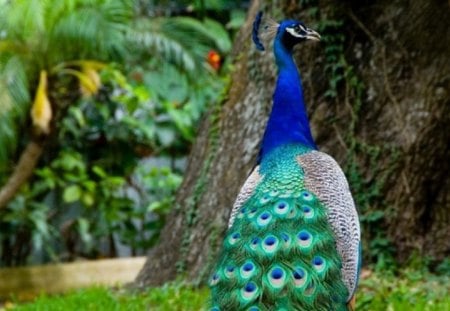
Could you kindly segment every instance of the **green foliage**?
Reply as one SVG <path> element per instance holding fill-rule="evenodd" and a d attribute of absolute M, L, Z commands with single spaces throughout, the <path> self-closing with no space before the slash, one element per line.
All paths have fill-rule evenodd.
<path fill-rule="evenodd" d="M 31 240 L 34 247 L 47 253 L 49 257 L 55 258 L 54 250 L 50 247 L 49 243 L 55 239 L 58 235 L 54 227 L 48 224 L 48 219 L 49 209 L 47 205 L 33 200 L 28 186 L 23 192 L 15 197 L 8 207 L 8 211 L 4 214 L 0 224 L 1 229 L 0 236 L 2 243 L 0 250 L 1 255 L 0 259 L 3 264 L 7 265 L 24 264 L 26 259 L 30 254 L 30 250 L 29 243 L 23 243 L 23 240 Z"/>
<path fill-rule="evenodd" d="M 186 105 L 173 105 L 171 100 L 166 99 L 141 84 L 131 85 L 118 70 L 107 68 L 103 72 L 103 89 L 96 97 L 83 99 L 68 108 L 68 112 L 58 125 L 59 152 L 54 154 L 46 164 L 37 170 L 33 182 L 17 196 L 7 209 L 1 224 L 7 228 L 0 236 L 2 240 L 12 245 L 22 231 L 33 234 L 33 251 L 43 250 L 51 260 L 65 259 L 56 255 L 55 246 L 70 252 L 64 256 L 83 256 L 94 257 L 100 255 L 102 241 L 110 245 L 110 255 L 114 255 L 114 245 L 106 241 L 114 235 L 118 241 L 131 247 L 134 253 L 145 250 L 156 242 L 166 215 L 172 206 L 174 193 L 182 181 L 180 173 L 167 165 L 187 152 L 186 148 L 193 136 L 194 126 L 204 104 L 201 99 L 195 104 L 185 95 Z M 20 241 L 28 251 L 17 255 L 15 261 L 11 258 L 2 258 L 5 265 L 23 263 L 30 253 L 27 241 Z M 148 165 L 140 161 L 140 156 L 153 154 L 161 164 Z M 206 88 L 209 98 L 213 98 L 210 88 Z M 192 103 L 199 110 L 189 110 Z M 70 248 L 74 238 L 79 241 Z M 37 212 L 43 217 L 34 217 Z"/>
<path fill-rule="evenodd" d="M 185 73 L 193 77 L 198 77 L 198 75 L 205 75 L 209 69 L 204 62 L 208 51 L 214 48 L 218 49 L 221 53 L 227 53 L 231 48 L 231 42 L 227 33 L 223 27 L 217 22 L 210 19 L 206 19 L 201 22 L 192 18 L 186 17 L 174 17 L 172 18 L 158 18 L 148 19 L 146 18 L 136 19 L 133 24 L 133 28 L 128 30 L 127 36 L 129 45 L 134 49 L 133 55 L 129 56 L 131 60 L 138 60 L 139 64 L 146 57 L 150 57 L 154 60 L 164 61 L 164 63 L 174 64 Z"/>
<path fill-rule="evenodd" d="M 68 108 L 68 112 L 60 123 L 58 152 L 52 156 L 52 160 L 37 170 L 35 179 L 8 207 L 2 221 L 1 239 L 11 245 L 17 241 L 21 232 L 31 232 L 33 250 L 42 250 L 53 260 L 64 259 L 57 256 L 54 247 L 68 248 L 74 236 L 79 240 L 76 249 L 70 249 L 70 257 L 79 255 L 93 257 L 101 253 L 100 248 L 101 242 L 114 234 L 120 242 L 130 246 L 134 252 L 147 249 L 156 242 L 165 218 L 173 203 L 173 194 L 181 182 L 181 176 L 168 166 L 150 167 L 139 162 L 140 156 L 150 154 L 160 158 L 167 165 L 172 154 L 185 154 L 194 132 L 194 125 L 204 107 L 205 97 L 194 101 L 186 94 L 182 101 L 186 104 L 172 105 L 174 98 L 166 99 L 163 93 L 153 96 L 148 88 L 141 84 L 131 85 L 121 73 L 114 69 L 105 69 L 102 75 L 104 87 L 97 97 L 83 99 Z M 14 261 L 9 257 L 2 260 L 5 265 L 24 263 L 30 252 L 27 241 L 19 241 L 27 251 L 16 255 Z M 60 218 L 68 211 L 72 215 L 61 224 Z M 210 88 L 205 88 L 209 98 L 214 98 Z M 168 97 L 177 95 L 172 92 Z"/>
<path fill-rule="evenodd" d="M 450 258 L 446 257 L 436 268 L 436 272 L 443 275 L 450 275 Z"/>
<path fill-rule="evenodd" d="M 45 152 L 33 178 L 2 212 L 0 224 L 5 229 L 0 234 L 1 264 L 12 265 L 25 263 L 34 254 L 43 252 L 42 261 L 68 259 L 80 256 L 114 256 L 116 241 L 132 247 L 133 253 L 142 251 L 155 243 L 167 213 L 172 205 L 174 192 L 180 183 L 182 166 L 176 163 L 184 158 L 194 137 L 196 125 L 207 104 L 216 100 L 223 84 L 216 71 L 207 63 L 207 53 L 213 49 L 224 55 L 231 49 L 231 43 L 228 34 L 219 22 L 206 18 L 201 21 L 188 17 L 136 17 L 133 1 L 117 1 L 63 0 L 56 4 L 48 1 L 22 1 L 6 2 L 0 14 L 0 147 L 0 184 L 7 180 L 17 156 L 19 147 L 36 138 L 29 130 L 29 109 L 40 70 L 47 70 L 49 77 L 48 93 L 53 110 L 52 131 L 47 139 Z M 89 77 L 83 70 L 83 66 L 89 63 L 95 75 L 110 61 L 122 62 L 120 68 L 130 72 L 130 78 L 123 75 L 116 64 L 101 72 L 103 85 L 95 97 L 83 97 L 76 85 Z M 141 162 L 142 157 L 153 157 L 153 163 Z M 108 254 L 101 254 L 100 248 L 108 245 Z M 18 253 L 9 252 L 15 245 L 20 245 Z"/>
<path fill-rule="evenodd" d="M 11 157 L 18 145 L 21 137 L 18 133 L 24 131 L 31 101 L 31 94 L 34 90 L 38 79 L 39 71 L 45 69 L 51 73 L 55 66 L 64 62 L 81 59 L 95 59 L 101 61 L 107 61 L 115 59 L 125 54 L 124 29 L 133 14 L 128 1 L 88 1 L 84 0 L 58 1 L 56 4 L 50 1 L 29 0 L 19 0 L 3 4 L 0 16 L 0 84 L 0 146 L 0 173 L 6 177 L 11 163 Z"/>
<path fill-rule="evenodd" d="M 108 0 L 103 1 L 69 0 L 60 1 L 56 4 L 50 1 L 22 1 L 6 2 L 0 14 L 0 114 L 0 145 L 6 146 L 0 150 L 0 173 L 7 175 L 11 158 L 22 138 L 18 134 L 25 127 L 30 104 L 30 99 L 35 87 L 39 71 L 44 69 L 48 71 L 50 76 L 50 89 L 55 88 L 52 93 L 53 97 L 60 98 L 75 97 L 71 91 L 73 84 L 67 75 L 74 75 L 81 79 L 79 72 L 74 71 L 75 63 L 80 60 L 113 61 L 127 62 L 133 69 L 140 66 L 148 72 L 169 65 L 175 68 L 177 75 L 184 79 L 188 76 L 197 83 L 194 88 L 199 88 L 215 74 L 207 62 L 206 57 L 208 50 L 217 49 L 224 55 L 231 49 L 231 42 L 225 29 L 216 21 L 207 18 L 201 22 L 189 17 L 157 18 L 134 18 L 133 2 Z M 53 102 L 53 109 L 64 109 L 69 103 Z M 54 113 L 57 117 L 62 114 Z M 198 95 L 203 92 L 194 92 Z"/>
<path fill-rule="evenodd" d="M 95 287 L 76 291 L 60 296 L 52 296 L 42 295 L 32 302 L 23 304 L 18 302 L 10 303 L 10 310 L 24 311 L 55 310 L 98 310 L 99 308 L 107 310 L 159 310 L 163 311 L 176 310 L 207 310 L 209 291 L 205 288 L 200 289 L 178 283 L 170 283 L 161 287 L 149 289 L 141 293 L 134 293 L 122 290 L 113 290 L 101 287 Z M 423 311 L 441 311 L 450 309 L 450 299 L 448 295 L 450 281 L 448 276 L 439 276 L 413 270 L 406 270 L 396 276 L 390 273 L 373 273 L 362 281 L 357 294 L 357 311 L 383 311 L 387 310 L 394 311 L 412 310 Z"/>
<path fill-rule="evenodd" d="M 439 277 L 428 273 L 415 270 L 405 270 L 398 275 L 394 275 L 390 273 L 382 272 L 372 275 L 368 278 L 361 281 L 360 290 L 357 294 L 357 310 L 383 311 L 386 310 L 418 310 L 416 311 L 446 310 L 450 310 L 450 299 L 448 295 L 449 289 L 449 279 L 448 275 Z"/>

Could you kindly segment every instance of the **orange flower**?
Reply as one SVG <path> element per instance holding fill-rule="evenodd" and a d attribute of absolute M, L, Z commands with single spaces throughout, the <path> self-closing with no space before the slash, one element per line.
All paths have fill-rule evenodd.
<path fill-rule="evenodd" d="M 220 68 L 221 62 L 221 57 L 215 50 L 211 50 L 208 52 L 207 59 L 208 63 L 212 66 L 211 67 L 217 70 Z"/>

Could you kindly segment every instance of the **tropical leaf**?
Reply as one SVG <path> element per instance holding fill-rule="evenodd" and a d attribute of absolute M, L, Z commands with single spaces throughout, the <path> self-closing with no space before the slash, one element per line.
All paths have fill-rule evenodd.
<path fill-rule="evenodd" d="M 130 9 L 126 4 L 120 5 L 121 1 L 106 1 L 101 6 L 82 7 L 72 12 L 72 14 L 63 16 L 56 22 L 50 34 L 49 49 L 57 48 L 59 53 L 54 53 L 52 63 L 54 64 L 72 59 L 96 59 L 104 61 L 111 60 L 119 57 L 123 57 L 126 51 L 126 47 L 124 40 L 126 31 L 130 16 Z"/>
<path fill-rule="evenodd" d="M 196 64 L 198 61 L 192 53 L 187 49 L 177 40 L 172 38 L 166 33 L 162 31 L 161 26 L 162 19 L 156 19 L 152 20 L 146 19 L 140 19 L 135 22 L 135 27 L 129 29 L 127 36 L 129 42 L 133 47 L 135 51 L 139 52 L 146 51 L 154 58 L 159 58 L 165 60 L 166 62 L 173 63 L 188 72 L 193 72 L 196 68 Z"/>
<path fill-rule="evenodd" d="M 210 19 L 205 19 L 204 22 L 204 26 L 207 30 L 208 28 L 208 33 L 213 39 L 216 45 L 220 52 L 224 53 L 228 53 L 231 49 L 232 45 L 232 43 L 228 34 L 228 33 L 223 26 L 223 25 L 214 20 Z"/>
<path fill-rule="evenodd" d="M 0 176 L 11 166 L 8 160 L 11 153 L 14 152 L 18 142 L 18 129 L 23 123 L 29 108 L 30 97 L 28 91 L 28 83 L 24 66 L 18 57 L 11 57 L 4 62 L 0 62 Z"/>
<path fill-rule="evenodd" d="M 218 23 L 211 20 L 207 19 L 203 23 L 195 19 L 188 17 L 175 17 L 169 18 L 140 19 L 135 21 L 134 27 L 130 28 L 127 38 L 137 53 L 141 53 L 144 47 L 151 58 L 158 58 L 164 62 L 174 64 L 187 73 L 196 76 L 207 73 L 206 55 L 212 49 L 217 49 L 224 53 L 228 52 L 231 47 L 231 42 L 227 33 L 223 27 Z"/>
<path fill-rule="evenodd" d="M 188 46 L 194 48 L 197 46 L 208 49 L 216 48 L 225 53 L 229 51 L 231 47 L 231 42 L 227 33 L 223 26 L 217 22 L 206 18 L 204 22 L 200 22 L 199 20 L 188 17 L 174 17 L 176 18 L 167 19 L 163 26 L 164 30 Z"/>
<path fill-rule="evenodd" d="M 123 41 L 133 13 L 132 1 L 122 0 L 104 0 L 100 1 L 88 0 L 64 0 L 60 1 L 42 0 L 26 0 L 4 1 L 0 0 L 1 7 L 0 14 L 0 144 L 0 171 L 4 172 L 8 166 L 8 160 L 18 144 L 19 129 L 23 127 L 31 105 L 30 94 L 34 92 L 39 78 L 39 71 L 47 70 L 51 81 L 51 75 L 59 73 L 51 70 L 59 64 L 87 58 L 99 61 L 109 61 L 117 59 L 124 55 L 126 46 Z M 93 65 L 80 63 L 78 67 L 85 78 L 84 81 L 91 86 L 90 92 L 95 93 L 99 88 L 96 69 L 88 66 Z"/>

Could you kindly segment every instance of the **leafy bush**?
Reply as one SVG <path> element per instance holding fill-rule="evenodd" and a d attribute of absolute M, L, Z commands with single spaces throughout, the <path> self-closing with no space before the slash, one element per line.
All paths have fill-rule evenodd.
<path fill-rule="evenodd" d="M 193 95 L 189 93 L 190 85 L 185 81 L 182 87 L 182 102 L 174 105 L 177 94 L 175 90 L 164 98 L 164 94 L 157 91 L 167 80 L 161 78 L 158 84 L 147 86 L 142 83 L 130 84 L 117 68 L 107 67 L 102 72 L 103 86 L 96 97 L 85 97 L 69 107 L 66 114 L 58 125 L 58 136 L 54 151 L 46 156 L 44 164 L 37 169 L 32 182 L 25 187 L 8 206 L 0 222 L 3 229 L 0 235 L 3 250 L 1 260 L 6 265 L 24 264 L 31 254 L 40 261 L 73 259 L 79 257 L 117 256 L 118 245 L 125 245 L 130 248 L 132 254 L 142 253 L 156 242 L 165 217 L 173 203 L 174 192 L 180 184 L 184 158 L 194 135 L 195 125 L 208 99 L 213 101 L 221 86 L 220 79 Z"/>
<path fill-rule="evenodd" d="M 36 169 L 31 180 L 19 190 L 12 191 L 15 197 L 0 213 L 0 265 L 17 265 L 32 261 L 64 260 L 79 257 L 115 256 L 122 243 L 131 248 L 132 255 L 141 252 L 154 243 L 172 202 L 173 195 L 181 180 L 183 162 L 195 133 L 195 126 L 206 105 L 216 99 L 222 84 L 217 68 L 208 63 L 207 54 L 212 50 L 225 56 L 232 44 L 227 33 L 220 23 L 206 17 L 199 20 L 189 17 L 163 17 L 150 11 L 147 17 L 140 3 L 118 0 L 91 1 L 79 0 L 62 0 L 57 2 L 17 0 L 4 2 L 0 11 L 0 182 L 2 186 L 14 173 L 14 165 L 30 144 L 44 147 L 40 162 L 28 166 Z M 36 113 L 30 118 L 30 105 L 32 111 L 46 111 L 39 121 Z M 45 121 L 44 131 L 30 124 L 41 124 Z M 140 160 L 152 156 L 152 164 Z M 129 77 L 120 72 L 130 72 Z"/>

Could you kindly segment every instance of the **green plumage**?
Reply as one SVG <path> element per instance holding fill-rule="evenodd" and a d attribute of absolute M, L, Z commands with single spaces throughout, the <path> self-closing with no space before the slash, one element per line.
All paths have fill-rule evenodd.
<path fill-rule="evenodd" d="M 341 278 L 341 259 L 336 249 L 334 236 L 326 216 L 326 207 L 321 204 L 313 193 L 304 187 L 304 172 L 295 158 L 311 150 L 297 145 L 288 145 L 272 151 L 261 164 L 259 172 L 262 178 L 250 198 L 243 204 L 225 238 L 222 252 L 210 281 L 212 296 L 213 310 L 347 310 L 346 303 L 348 292 Z"/>

